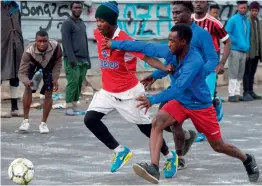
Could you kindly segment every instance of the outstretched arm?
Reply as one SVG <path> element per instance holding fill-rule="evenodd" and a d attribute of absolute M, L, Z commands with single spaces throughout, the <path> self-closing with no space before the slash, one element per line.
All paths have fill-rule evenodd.
<path fill-rule="evenodd" d="M 114 49 L 116 49 L 130 51 L 140 52 L 146 55 L 147 56 L 161 58 L 167 59 L 170 55 L 170 54 L 172 55 L 169 49 L 167 44 L 151 43 L 140 41 L 134 41 L 130 40 L 120 41 L 112 40 L 111 44 L 111 48 Z"/>

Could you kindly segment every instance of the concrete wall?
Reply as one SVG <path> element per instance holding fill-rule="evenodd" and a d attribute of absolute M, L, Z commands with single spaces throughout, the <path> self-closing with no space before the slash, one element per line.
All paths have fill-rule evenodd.
<path fill-rule="evenodd" d="M 167 42 L 167 36 L 169 31 L 173 24 L 172 21 L 172 8 L 171 1 L 162 1 L 158 0 L 148 4 L 149 1 L 118 1 L 120 13 L 118 23 L 119 27 L 135 39 L 153 42 Z M 55 39 L 61 41 L 61 33 L 60 31 L 62 22 L 70 15 L 69 2 L 65 1 L 21 1 L 22 25 L 23 34 L 26 45 L 34 40 L 35 34 L 40 28 L 48 32 L 51 39 Z M 92 64 L 92 69 L 88 72 L 87 76 L 93 86 L 100 88 L 100 81 L 99 62 L 97 57 L 96 44 L 93 35 L 93 31 L 96 26 L 95 17 L 94 17 L 96 9 L 102 1 L 94 0 L 92 1 L 85 1 L 84 12 L 83 10 L 82 18 L 86 24 L 89 41 L 89 48 Z M 235 1 L 217 1 L 221 7 L 221 21 L 225 24 L 228 18 L 234 14 L 236 10 Z M 153 70 L 153 69 L 143 62 L 141 61 L 137 64 L 138 75 L 142 77 L 147 73 Z M 155 88 L 162 87 L 166 87 L 169 81 L 165 80 L 155 85 Z M 218 84 L 226 84 L 227 76 L 221 76 Z M 61 77 L 62 89 L 65 86 L 64 73 L 62 73 Z M 262 12 L 259 17 L 262 18 Z"/>

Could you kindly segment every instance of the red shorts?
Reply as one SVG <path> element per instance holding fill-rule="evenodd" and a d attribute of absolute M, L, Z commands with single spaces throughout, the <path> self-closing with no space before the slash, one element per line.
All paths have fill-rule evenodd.
<path fill-rule="evenodd" d="M 167 103 L 164 106 L 161 110 L 165 111 L 171 115 L 179 124 L 182 124 L 186 119 L 190 118 L 192 121 L 195 127 L 198 131 L 202 133 L 206 136 L 208 140 L 214 140 L 221 139 L 220 127 L 218 122 L 217 119 L 215 110 L 213 106 L 211 106 L 207 108 L 199 110 L 194 110 L 188 109 L 186 108 L 177 101 L 173 100 L 172 100 Z"/>

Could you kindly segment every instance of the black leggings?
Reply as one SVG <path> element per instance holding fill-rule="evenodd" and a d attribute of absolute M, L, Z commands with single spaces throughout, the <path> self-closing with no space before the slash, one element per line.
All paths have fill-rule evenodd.
<path fill-rule="evenodd" d="M 85 124 L 88 129 L 103 143 L 110 149 L 112 150 L 119 146 L 119 144 L 109 131 L 105 124 L 101 121 L 101 120 L 105 114 L 99 112 L 93 111 L 88 111 L 85 116 L 84 121 Z M 149 138 L 150 138 L 151 128 L 152 128 L 152 124 L 137 124 L 137 125 L 141 132 L 147 136 Z M 169 151 L 169 150 L 164 139 L 163 140 L 163 144 L 161 149 L 161 153 L 164 155 L 167 155 Z"/>

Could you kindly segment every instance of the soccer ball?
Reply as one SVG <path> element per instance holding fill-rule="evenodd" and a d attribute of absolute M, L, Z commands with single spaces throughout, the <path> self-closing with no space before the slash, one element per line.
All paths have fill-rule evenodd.
<path fill-rule="evenodd" d="M 30 160 L 23 158 L 17 158 L 19 159 L 15 159 L 10 165 L 8 169 L 9 178 L 14 182 L 21 185 L 26 185 L 33 179 L 34 175 L 34 168 L 33 164 Z"/>

